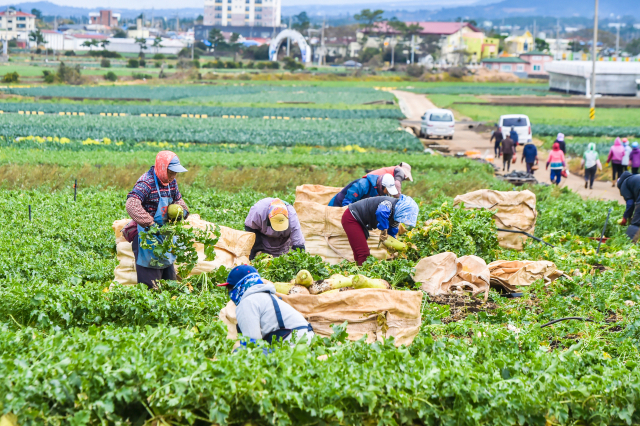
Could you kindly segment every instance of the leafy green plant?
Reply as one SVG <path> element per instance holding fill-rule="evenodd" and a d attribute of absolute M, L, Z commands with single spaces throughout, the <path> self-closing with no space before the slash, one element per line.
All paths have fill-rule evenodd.
<path fill-rule="evenodd" d="M 459 256 L 468 255 L 477 255 L 488 261 L 494 260 L 497 254 L 498 246 L 496 226 L 493 217 L 493 212 L 485 210 L 465 210 L 463 205 L 458 208 L 452 208 L 448 202 L 444 202 L 440 207 L 428 213 L 428 220 L 419 223 L 414 229 L 407 233 L 403 240 L 410 246 L 407 255 L 410 259 L 417 260 L 421 258 L 448 251 L 455 253 Z"/>
<path fill-rule="evenodd" d="M 213 230 L 210 226 L 205 230 L 185 225 L 181 220 L 174 223 L 168 223 L 161 227 L 154 223 L 148 230 L 140 233 L 140 248 L 151 250 L 156 258 L 151 260 L 152 266 L 154 262 L 160 267 L 163 261 L 167 260 L 169 254 L 176 256 L 176 263 L 180 264 L 178 271 L 178 275 L 182 277 L 187 277 L 198 261 L 198 255 L 193 243 L 199 243 L 204 245 L 205 261 L 214 261 L 216 254 L 214 248 L 220 236 L 220 229 L 217 225 Z"/>

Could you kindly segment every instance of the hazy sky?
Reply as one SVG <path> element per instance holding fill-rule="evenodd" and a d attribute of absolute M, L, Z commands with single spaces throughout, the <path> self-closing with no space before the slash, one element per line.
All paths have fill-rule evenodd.
<path fill-rule="evenodd" d="M 173 0 L 70 0 L 59 0 L 51 2 L 60 5 L 88 8 L 125 8 L 129 9 L 152 8 L 177 8 L 175 6 L 195 8 L 203 7 L 205 1 L 201 0 L 183 0 L 177 3 Z M 327 5 L 336 4 L 345 5 L 345 0 L 282 0 L 283 6 L 289 6 L 319 4 Z M 353 4 L 361 4 L 365 6 L 388 8 L 392 8 L 395 2 L 391 2 L 382 0 L 349 0 L 348 3 Z M 420 3 L 424 5 L 439 5 L 453 3 L 452 5 L 467 4 L 474 2 L 478 0 L 459 0 L 455 1 L 447 0 L 421 0 Z M 20 4 L 21 0 L 0 0 L 0 5 Z M 416 2 L 416 0 L 401 0 L 396 3 L 402 3 Z"/>

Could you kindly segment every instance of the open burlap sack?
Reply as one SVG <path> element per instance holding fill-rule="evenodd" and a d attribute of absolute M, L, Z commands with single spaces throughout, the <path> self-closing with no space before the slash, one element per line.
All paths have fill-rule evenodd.
<path fill-rule="evenodd" d="M 449 294 L 455 292 L 469 291 L 474 295 L 483 293 L 486 301 L 490 285 L 490 274 L 486 262 L 481 258 L 473 255 L 457 258 L 456 254 L 449 252 L 445 252 L 436 255 L 421 259 L 416 266 L 412 277 L 414 281 L 421 284 L 421 289 L 431 295 Z"/>
<path fill-rule="evenodd" d="M 304 184 L 296 187 L 296 193 L 295 202 L 314 202 L 325 205 L 328 205 L 331 199 L 344 188 L 340 187 L 332 187 L 320 185 Z"/>
<path fill-rule="evenodd" d="M 565 274 L 563 271 L 557 269 L 556 265 L 552 262 L 548 261 L 530 261 L 526 260 L 522 261 L 517 261 L 497 260 L 488 265 L 490 273 L 490 281 L 492 285 L 500 286 L 512 292 L 516 291 L 517 287 L 528 286 L 537 280 L 543 279 L 547 285 Z"/>
<path fill-rule="evenodd" d="M 336 208 L 314 202 L 303 202 L 295 201 L 294 206 L 297 213 L 305 241 L 305 248 L 308 253 L 321 256 L 323 260 L 331 264 L 336 264 L 346 260 L 354 262 L 353 252 L 341 223 L 342 216 L 348 207 Z M 378 247 L 380 231 L 372 230 L 368 242 L 372 257 L 383 260 L 388 257 L 388 253 L 383 246 Z"/>
<path fill-rule="evenodd" d="M 421 311 L 422 293 L 418 291 L 405 291 L 374 289 L 362 289 L 318 295 L 277 295 L 302 314 L 313 327 L 315 333 L 328 338 L 333 332 L 331 325 L 340 325 L 347 321 L 347 331 L 349 340 L 358 340 L 366 335 L 368 343 L 394 337 L 396 346 L 410 345 L 419 331 L 421 324 Z M 220 312 L 219 317 L 227 326 L 229 339 L 237 340 L 235 304 L 230 301 Z"/>
<path fill-rule="evenodd" d="M 220 226 L 221 235 L 215 247 L 216 256 L 213 261 L 205 261 L 204 246 L 196 242 L 195 247 L 198 254 L 198 261 L 189 276 L 210 272 L 222 266 L 229 268 L 249 262 L 249 255 L 255 241 L 255 234 L 226 227 Z M 137 281 L 135 260 L 130 243 L 125 240 L 121 231 L 131 219 L 123 219 L 114 221 L 112 226 L 116 239 L 116 250 L 118 262 L 114 272 L 114 280 L 124 285 L 135 285 Z M 206 230 L 207 226 L 214 227 L 212 223 L 202 220 L 198 214 L 191 214 L 186 221 L 190 225 L 200 229 Z"/>
<path fill-rule="evenodd" d="M 477 209 L 482 208 L 497 211 L 494 217 L 498 228 L 512 230 L 523 231 L 533 235 L 537 216 L 535 194 L 528 190 L 522 191 L 510 191 L 506 192 L 484 189 L 457 196 L 454 200 L 454 207 L 463 203 L 466 209 Z M 501 247 L 519 250 L 523 250 L 523 244 L 528 236 L 521 234 L 498 231 L 498 240 Z"/>

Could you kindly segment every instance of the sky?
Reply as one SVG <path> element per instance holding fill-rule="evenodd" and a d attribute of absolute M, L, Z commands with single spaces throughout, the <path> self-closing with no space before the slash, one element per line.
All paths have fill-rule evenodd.
<path fill-rule="evenodd" d="M 156 8 L 156 9 L 167 8 L 171 9 L 176 8 L 177 3 L 173 0 L 67 0 L 59 0 L 51 2 L 59 5 L 80 7 L 85 8 L 125 8 L 129 9 Z M 383 0 L 349 0 L 347 3 L 380 8 L 389 9 L 393 9 L 394 4 L 419 3 L 426 6 L 448 4 L 452 6 L 456 5 L 471 4 L 478 0 L 403 0 L 390 2 Z M 283 6 L 318 5 L 331 5 L 333 4 L 342 5 L 346 4 L 344 0 L 282 0 Z M 194 8 L 204 7 L 204 0 L 183 0 L 178 3 L 181 7 Z M 17 5 L 23 1 L 0 0 L 0 5 Z"/>

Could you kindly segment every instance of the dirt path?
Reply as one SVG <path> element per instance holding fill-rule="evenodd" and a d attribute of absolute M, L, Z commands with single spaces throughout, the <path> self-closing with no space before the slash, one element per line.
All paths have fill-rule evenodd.
<path fill-rule="evenodd" d="M 493 154 L 493 145 L 490 141 L 490 133 L 479 133 L 469 128 L 470 121 L 456 121 L 454 140 L 439 140 L 440 145 L 449 145 L 452 153 L 470 150 L 480 151 L 483 156 Z M 595 181 L 593 190 L 584 188 L 584 178 L 573 174 L 567 179 L 562 179 L 560 186 L 565 186 L 580 194 L 584 198 L 593 198 L 623 202 L 617 188 L 611 186 L 611 182 Z M 419 125 L 421 115 L 428 109 L 436 107 L 425 95 L 396 90 L 391 92 L 399 99 L 400 107 L 407 118 L 406 123 Z M 539 155 L 540 169 L 534 173 L 539 182 L 550 182 L 550 172 L 544 169 L 548 154 L 546 152 Z M 526 171 L 526 166 L 521 161 L 522 146 L 519 146 L 517 156 L 517 163 L 511 165 L 511 170 Z M 501 162 L 495 164 L 502 166 Z"/>

